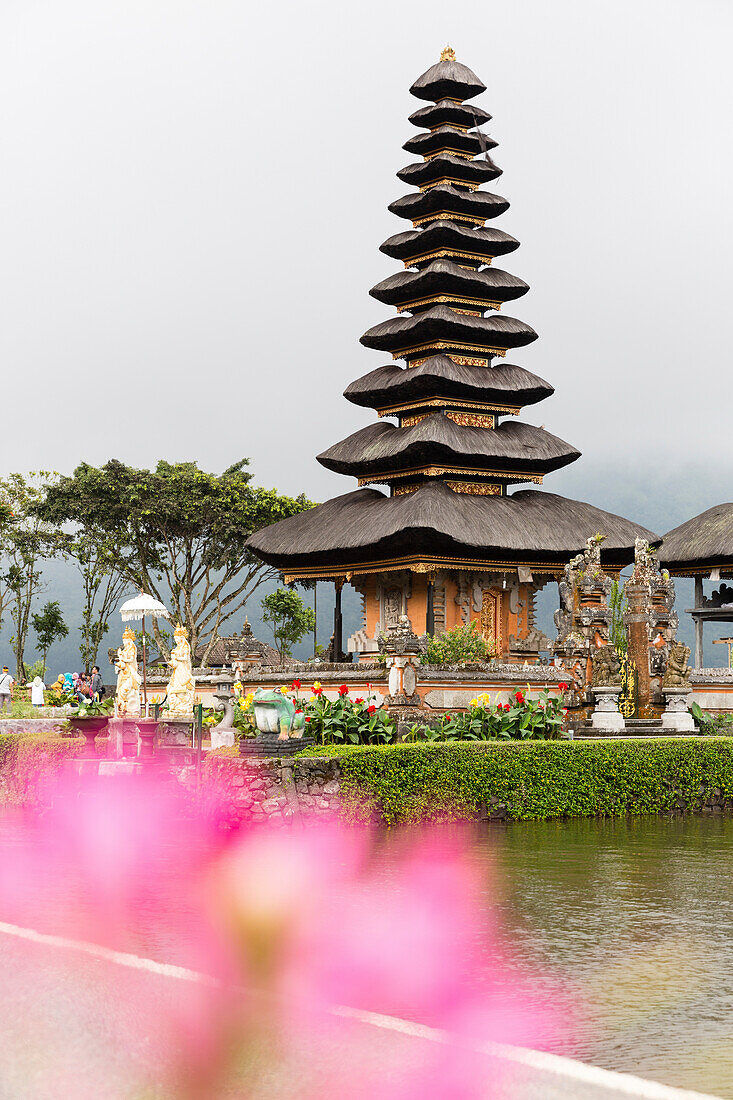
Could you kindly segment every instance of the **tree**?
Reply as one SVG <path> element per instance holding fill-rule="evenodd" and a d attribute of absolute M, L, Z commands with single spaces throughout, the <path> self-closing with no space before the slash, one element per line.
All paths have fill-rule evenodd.
<path fill-rule="evenodd" d="M 202 650 L 200 664 L 207 665 L 210 649 L 225 623 L 238 613 L 260 584 L 277 574 L 254 555 L 244 545 L 251 534 L 265 526 L 298 513 L 312 505 L 303 496 L 291 498 L 270 490 L 252 486 L 246 458 L 217 475 L 200 470 L 195 462 L 172 464 L 161 460 L 153 471 L 129 467 L 114 459 L 99 469 L 84 463 L 50 489 L 40 513 L 44 519 L 58 523 L 73 522 L 83 532 L 97 538 L 100 532 L 115 542 L 119 551 L 117 570 L 131 586 L 141 587 L 170 607 L 175 617 L 187 627 L 192 651 Z M 153 619 L 152 628 L 161 652 L 167 658 L 168 650 Z"/>
<path fill-rule="evenodd" d="M 36 635 L 38 648 L 41 654 L 43 669 L 41 676 L 45 678 L 47 652 L 55 641 L 68 636 L 68 629 L 64 621 L 58 601 L 50 601 L 45 604 L 40 613 L 33 614 L 31 622 Z"/>
<path fill-rule="evenodd" d="M 612 614 L 610 626 L 610 642 L 620 654 L 625 654 L 628 647 L 626 629 L 624 622 L 624 615 L 628 608 L 628 601 L 625 590 L 625 585 L 620 584 L 619 578 L 614 578 L 609 596 L 609 607 Z"/>
<path fill-rule="evenodd" d="M 65 551 L 68 557 L 74 561 L 81 576 L 83 596 L 82 623 L 79 627 L 82 637 L 79 649 L 86 674 L 90 673 L 93 666 L 98 663 L 98 652 L 103 639 L 109 629 L 109 619 L 130 583 L 125 574 L 120 571 L 119 562 L 122 552 L 118 539 L 104 530 L 94 529 L 81 529 L 71 536 Z"/>
<path fill-rule="evenodd" d="M 306 606 L 297 593 L 290 589 L 279 588 L 263 598 L 261 602 L 263 621 L 271 624 L 274 641 L 282 663 L 286 657 L 292 657 L 292 646 L 300 642 L 305 635 L 315 629 L 315 612 Z"/>
<path fill-rule="evenodd" d="M 42 562 L 62 551 L 67 537 L 49 520 L 41 516 L 39 509 L 56 477 L 45 470 L 26 476 L 15 472 L 0 481 L 0 498 L 3 507 L 11 516 L 2 534 L 2 552 L 6 567 L 1 577 L 4 588 L 3 601 L 9 608 L 14 627 L 14 634 L 11 641 L 15 656 L 17 679 L 25 679 L 24 653 L 34 600 L 45 587 L 42 580 Z"/>

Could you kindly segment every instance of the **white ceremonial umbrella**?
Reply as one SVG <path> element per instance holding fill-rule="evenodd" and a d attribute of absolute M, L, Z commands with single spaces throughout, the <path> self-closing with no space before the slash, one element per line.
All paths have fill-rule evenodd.
<path fill-rule="evenodd" d="M 145 626 L 145 615 L 170 619 L 170 614 L 165 605 L 150 595 L 145 593 L 141 590 L 140 595 L 125 602 L 120 609 L 121 618 L 123 622 L 142 619 L 143 686 L 145 712 L 147 716 L 147 691 L 146 676 L 147 672 L 146 657 Z"/>

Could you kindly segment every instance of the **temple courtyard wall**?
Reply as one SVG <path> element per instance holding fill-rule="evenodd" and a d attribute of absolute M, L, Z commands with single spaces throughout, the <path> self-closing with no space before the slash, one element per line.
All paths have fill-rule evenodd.
<path fill-rule="evenodd" d="M 476 669 L 418 666 L 418 680 L 416 691 L 426 712 L 466 709 L 477 694 L 487 692 L 499 702 L 506 702 L 512 693 L 519 690 L 533 698 L 545 689 L 552 695 L 560 695 L 559 684 L 568 681 L 569 674 L 566 669 L 545 665 L 496 664 Z M 371 695 L 378 705 L 388 696 L 387 668 L 379 664 L 324 664 L 319 665 L 295 663 L 280 667 L 254 667 L 239 678 L 245 691 L 289 687 L 295 678 L 302 682 L 301 695 L 307 697 L 314 681 L 320 681 L 327 697 L 335 699 L 342 684 L 347 684 L 351 697 Z M 697 702 L 703 710 L 716 714 L 733 712 L 733 668 L 692 669 L 690 683 L 692 691 L 691 702 Z M 216 703 L 215 694 L 222 683 L 231 685 L 232 679 L 230 672 L 196 671 L 196 702 L 212 708 Z M 163 699 L 166 681 L 161 677 L 149 677 L 149 697 Z M 0 733 L 4 727 L 4 720 L 0 719 Z"/>

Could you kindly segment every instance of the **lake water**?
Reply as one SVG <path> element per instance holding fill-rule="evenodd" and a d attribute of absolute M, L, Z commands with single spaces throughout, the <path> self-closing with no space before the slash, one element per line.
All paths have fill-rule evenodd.
<path fill-rule="evenodd" d="M 733 820 L 719 817 L 676 819 L 639 817 L 608 821 L 580 820 L 488 826 L 473 842 L 474 858 L 483 866 L 495 865 L 500 909 L 508 945 L 516 962 L 527 969 L 543 971 L 581 1006 L 557 1052 L 610 1069 L 634 1073 L 663 1083 L 733 1097 Z"/>
<path fill-rule="evenodd" d="M 486 888 L 486 902 L 498 910 L 509 962 L 519 974 L 541 974 L 538 997 L 556 1011 L 558 989 L 574 1008 L 572 1020 L 559 1020 L 562 1036 L 552 1049 L 573 1058 L 664 1083 L 733 1098 L 733 820 L 720 817 L 675 819 L 642 817 L 604 821 L 586 820 L 480 826 L 469 831 L 470 850 Z M 163 961 L 178 961 L 159 921 L 139 945 L 141 951 Z M 33 916 L 33 926 L 67 935 L 82 934 L 66 924 L 53 906 Z M 387 832 L 380 840 L 385 876 L 399 872 L 391 856 L 400 838 Z M 14 972 L 15 942 L 0 936 L 0 956 L 7 975 Z M 0 828 L 0 856 L 23 842 L 15 829 Z M 0 1054 L 5 1050 L 7 1023 L 0 1027 Z M 44 1035 L 51 1030 L 39 1016 Z M 40 1002 L 30 1008 L 37 1016 Z"/>

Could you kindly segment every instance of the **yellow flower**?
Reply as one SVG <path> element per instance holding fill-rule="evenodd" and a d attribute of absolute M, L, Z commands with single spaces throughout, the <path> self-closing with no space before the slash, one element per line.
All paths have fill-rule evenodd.
<path fill-rule="evenodd" d="M 474 707 L 478 706 L 478 700 L 477 698 L 473 698 L 470 703 L 471 706 Z"/>
<path fill-rule="evenodd" d="M 289 691 L 288 687 L 284 685 L 279 689 L 280 691 L 283 695 L 287 695 Z"/>
<path fill-rule="evenodd" d="M 320 689 L 322 685 L 319 681 L 314 681 L 313 688 L 315 690 Z"/>

